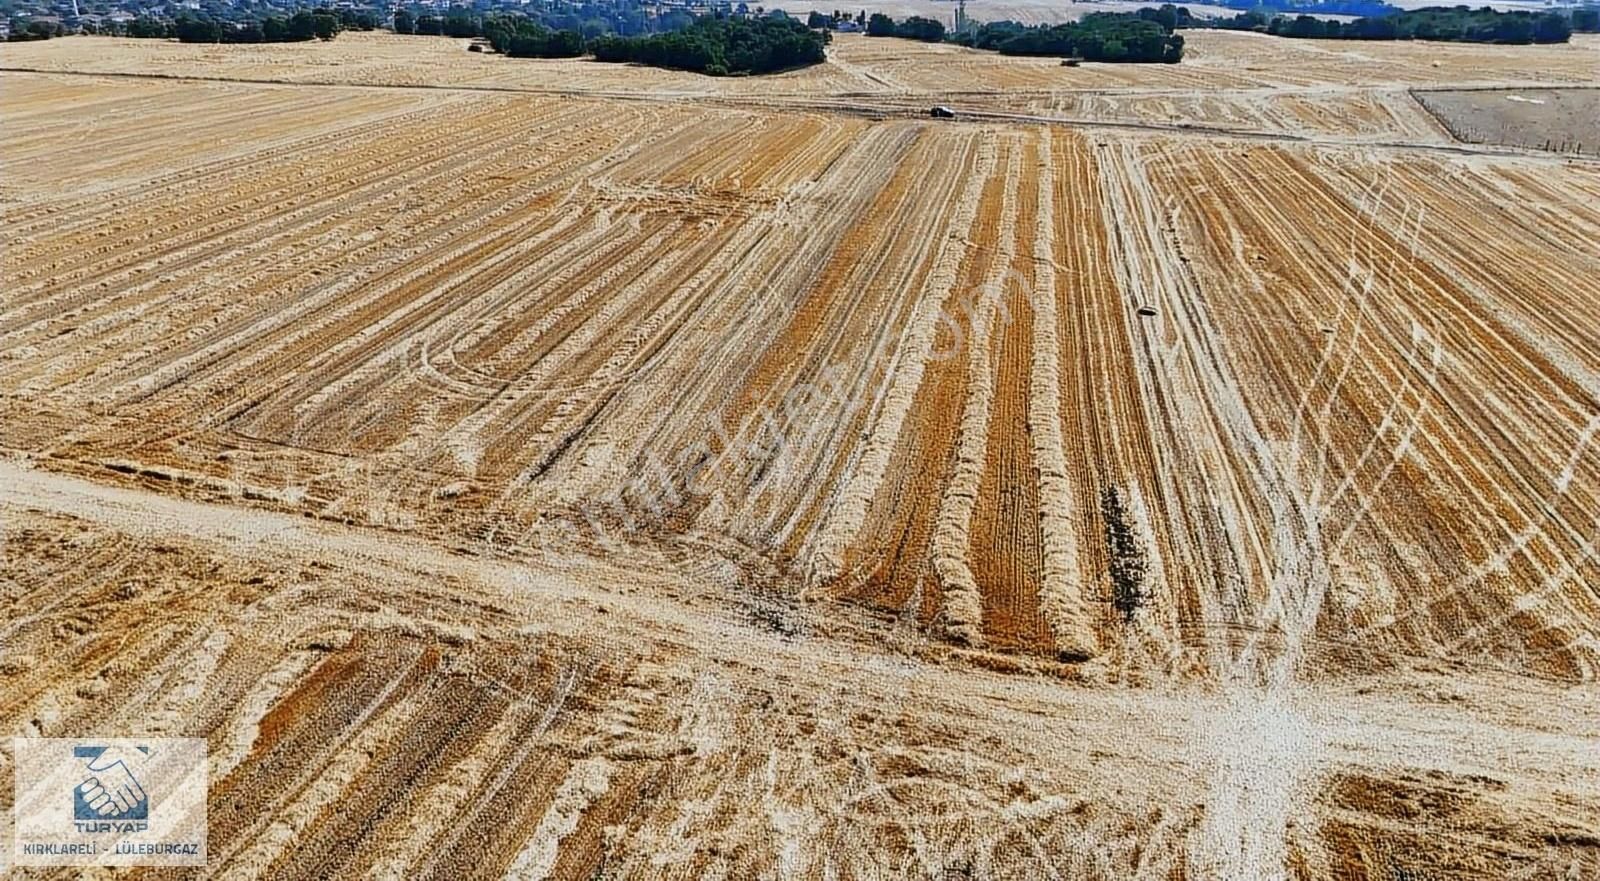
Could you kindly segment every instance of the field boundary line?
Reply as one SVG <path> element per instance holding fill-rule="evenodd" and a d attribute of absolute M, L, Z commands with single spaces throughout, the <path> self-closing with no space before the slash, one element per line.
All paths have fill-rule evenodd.
<path fill-rule="evenodd" d="M 404 90 L 526 95 L 584 100 L 606 100 L 717 105 L 737 109 L 778 113 L 786 110 L 854 116 L 923 118 L 922 110 L 900 103 L 885 106 L 811 100 L 796 100 L 681 93 L 671 95 L 470 84 L 412 84 L 301 82 L 271 79 L 129 72 L 94 72 L 0 65 L 0 73 L 85 77 L 164 80 L 175 82 L 223 83 L 294 88 L 322 88 L 368 90 Z M 1443 144 L 1403 141 L 1362 141 L 1354 139 L 1224 127 L 1199 124 L 1086 119 L 1000 111 L 958 110 L 958 119 L 940 121 L 945 125 L 970 122 L 1056 125 L 1086 130 L 1143 131 L 1171 134 L 1328 147 L 1440 153 L 1463 156 L 1521 158 L 1600 164 L 1600 157 L 1555 154 L 1534 149 L 1463 143 Z M 899 101 L 912 100 L 919 96 L 900 96 Z M 1561 87 L 1594 89 L 1600 86 Z"/>

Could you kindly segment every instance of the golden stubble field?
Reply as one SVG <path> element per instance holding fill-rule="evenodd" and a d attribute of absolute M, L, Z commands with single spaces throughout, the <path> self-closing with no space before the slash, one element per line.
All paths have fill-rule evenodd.
<path fill-rule="evenodd" d="M 5 558 L 0 720 L 10 733 L 204 735 L 213 753 L 210 874 L 218 877 L 1125 878 L 1593 878 L 1600 870 L 1600 328 L 1600 165 L 1529 151 L 1454 143 L 1409 88 L 1596 84 L 1600 43 L 1538 48 L 1306 43 L 1198 32 L 1181 66 L 1075 68 L 894 41 L 839 39 L 827 65 L 770 78 L 723 80 L 584 62 L 520 62 L 465 53 L 461 41 L 346 34 L 330 45 L 225 48 L 87 38 L 8 46 L 1 61 L 0 512 Z M 953 123 L 916 118 L 934 101 L 974 114 Z"/>

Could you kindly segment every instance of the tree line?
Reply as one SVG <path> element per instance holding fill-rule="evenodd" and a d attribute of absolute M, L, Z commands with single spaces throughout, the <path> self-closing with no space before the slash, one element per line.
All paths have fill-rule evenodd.
<path fill-rule="evenodd" d="M 631 36 L 600 34 L 588 39 L 577 29 L 552 29 L 531 18 L 515 15 L 474 16 L 461 9 L 442 17 L 424 15 L 413 18 L 405 9 L 395 13 L 395 32 L 405 34 L 423 34 L 486 39 L 495 51 L 510 57 L 565 58 L 593 55 L 597 61 L 631 63 L 697 72 L 715 76 L 759 74 L 805 66 L 825 60 L 825 48 L 832 36 L 825 30 L 814 30 L 780 12 L 761 17 L 709 15 L 689 19 L 685 27 L 669 32 Z"/>
<path fill-rule="evenodd" d="M 826 14 L 813 10 L 808 13 L 807 24 L 808 28 L 823 30 L 838 30 L 842 23 L 852 23 L 863 29 L 867 26 L 867 16 L 864 10 L 853 16 L 847 12 L 835 10 L 830 14 Z"/>
<path fill-rule="evenodd" d="M 637 63 L 721 76 L 768 73 L 822 62 L 831 36 L 827 30 L 814 30 L 778 11 L 762 17 L 711 15 L 688 19 L 688 25 L 677 31 L 628 37 L 603 33 L 588 39 L 578 29 L 552 29 L 535 19 L 513 14 L 477 16 L 459 8 L 444 16 L 419 15 L 401 8 L 394 15 L 394 32 L 485 39 L 495 51 L 510 57 L 569 58 L 590 54 L 600 61 Z M 175 38 L 183 42 L 220 43 L 291 42 L 333 38 L 343 29 L 374 29 L 376 22 L 351 11 L 320 8 L 243 22 L 219 22 L 207 17 L 184 15 L 170 22 L 144 16 L 128 24 L 127 36 L 150 38 Z"/>
<path fill-rule="evenodd" d="M 332 40 L 343 30 L 374 30 L 378 23 L 370 13 L 319 8 L 299 10 L 288 16 L 270 16 L 238 22 L 218 21 L 207 16 L 182 15 L 171 21 L 144 16 L 127 23 L 121 34 L 133 38 L 172 39 L 188 43 L 260 43 L 303 42 L 315 39 Z"/>
<path fill-rule="evenodd" d="M 688 27 L 674 32 L 632 37 L 605 35 L 590 42 L 588 48 L 597 60 L 604 62 L 631 62 L 660 67 L 693 71 L 715 76 L 767 73 L 819 63 L 825 60 L 825 47 L 831 39 L 829 32 L 812 30 L 798 20 L 777 16 L 754 18 L 702 16 Z"/>
<path fill-rule="evenodd" d="M 1361 17 L 1376 17 L 1392 14 L 1400 9 L 1384 0 L 1224 0 L 1219 5 L 1236 10 L 1261 13 L 1266 21 L 1277 15 L 1292 15 L 1302 13 L 1325 16 L 1331 15 Z"/>
<path fill-rule="evenodd" d="M 1294 16 L 1269 16 L 1257 11 L 1245 12 L 1229 18 L 1207 20 L 1197 19 L 1178 26 L 1257 31 L 1290 38 L 1359 40 L 1419 40 L 1453 42 L 1514 44 L 1547 44 L 1568 42 L 1572 32 L 1600 28 L 1600 14 L 1593 8 L 1574 9 L 1570 16 L 1558 12 L 1498 11 L 1488 7 L 1473 9 L 1465 6 L 1398 11 L 1386 15 L 1365 17 L 1346 22 L 1322 19 L 1303 14 Z"/>
<path fill-rule="evenodd" d="M 585 54 L 586 44 L 582 34 L 574 30 L 553 30 L 529 19 L 509 16 L 493 16 L 483 20 L 482 31 L 495 51 L 512 57 L 572 58 Z"/>
<path fill-rule="evenodd" d="M 896 37 L 927 42 L 942 42 L 945 38 L 945 25 L 940 21 L 918 16 L 912 16 L 899 23 L 883 13 L 872 13 L 866 24 L 866 35 L 878 37 Z"/>
<path fill-rule="evenodd" d="M 1194 28 L 1245 30 L 1295 38 L 1368 40 L 1425 40 L 1514 44 L 1567 42 L 1573 32 L 1600 32 L 1600 8 L 1589 6 L 1564 12 L 1546 11 L 1497 11 L 1491 8 L 1437 7 L 1389 13 L 1342 22 L 1305 15 L 1279 15 L 1259 7 L 1228 18 L 1204 19 L 1195 17 L 1185 8 L 1165 4 L 1126 13 L 1092 13 L 1073 23 L 1031 26 L 1011 21 L 989 22 L 968 33 L 945 36 L 940 22 L 914 18 L 899 22 L 877 13 L 867 23 L 867 35 L 949 42 L 1008 55 L 1064 57 L 1103 62 L 1176 63 L 1182 59 L 1183 37 L 1176 31 Z"/>
<path fill-rule="evenodd" d="M 66 31 L 59 23 L 37 20 L 11 19 L 10 24 L 10 31 L 7 37 L 7 42 L 23 42 L 45 40 L 65 35 Z"/>
<path fill-rule="evenodd" d="M 1305 14 L 1324 17 L 1332 15 L 1374 19 L 1390 17 L 1403 11 L 1401 7 L 1393 5 L 1385 0 L 1216 0 L 1220 5 L 1258 17 L 1263 33 L 1267 24 L 1275 17 Z M 1574 32 L 1600 32 L 1600 7 L 1591 2 L 1586 5 L 1573 7 L 1563 10 L 1544 10 L 1552 14 L 1566 14 Z M 1468 7 L 1456 6 L 1454 11 L 1465 11 Z M 1208 19 L 1207 28 L 1219 19 Z"/>
<path fill-rule="evenodd" d="M 483 25 L 485 20 L 473 15 L 462 9 L 454 9 L 444 16 L 425 14 L 414 16 L 409 10 L 401 9 L 394 12 L 393 27 L 394 33 L 467 38 L 484 37 Z"/>
<path fill-rule="evenodd" d="M 1176 32 L 1177 24 L 1151 9 L 1132 13 L 1092 13 L 1073 23 L 1031 26 L 1009 21 L 986 23 L 972 32 L 951 37 L 952 42 L 978 49 L 991 50 L 1006 55 L 1080 58 L 1086 61 L 1122 63 L 1177 63 L 1182 59 L 1184 38 Z"/>
<path fill-rule="evenodd" d="M 402 9 L 394 14 L 394 31 L 399 34 L 486 39 L 494 51 L 512 57 L 570 58 L 585 55 L 586 43 L 584 35 L 576 29 L 552 29 L 533 19 L 518 15 L 490 15 L 479 18 L 459 9 L 443 17 L 424 15 L 413 18 L 409 11 Z"/>

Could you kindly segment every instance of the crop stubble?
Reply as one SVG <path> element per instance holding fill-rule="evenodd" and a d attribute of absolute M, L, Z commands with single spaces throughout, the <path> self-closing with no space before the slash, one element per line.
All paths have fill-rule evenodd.
<path fill-rule="evenodd" d="M 1469 637 L 1492 654 L 1570 676 L 1592 670 L 1592 653 L 1577 649 L 1592 617 L 1593 458 L 1576 445 L 1594 415 L 1595 335 L 1580 316 L 1595 304 L 1592 205 L 1557 191 L 1596 186 L 1588 169 L 1534 161 L 1485 162 L 1279 146 L 1218 147 L 1177 137 L 1092 135 L 1024 126 L 950 127 L 809 115 L 504 96 L 421 96 L 412 110 L 379 93 L 375 115 L 313 116 L 301 150 L 289 138 L 90 197 L 36 195 L 9 205 L 8 296 L 0 322 L 9 406 L 77 423 L 45 449 L 69 468 L 132 462 L 195 487 L 249 487 L 322 516 L 438 526 L 470 537 L 503 519 L 626 522 L 630 541 L 669 545 L 734 541 L 796 592 L 833 594 L 939 621 L 967 642 L 1084 657 L 1127 636 L 1111 604 L 1109 534 L 1130 530 L 1153 612 L 1138 617 L 1146 636 L 1196 648 L 1213 628 L 1262 626 L 1274 568 L 1272 494 L 1299 480 L 1318 517 L 1340 524 L 1323 552 L 1339 578 L 1367 585 L 1321 622 L 1335 640 L 1347 626 L 1410 653 L 1441 647 L 1472 625 L 1513 616 L 1509 601 L 1527 587 L 1547 646 L 1534 658 L 1505 625 Z M 56 80 L 16 76 L 12 100 L 59 100 Z M 179 101 L 204 99 L 189 85 L 140 86 Z M 1509 539 L 1508 574 L 1477 573 Z M 1525 206 L 1560 200 L 1561 222 Z M 1126 516 L 1107 524 L 1101 510 L 1113 495 Z"/>
<path fill-rule="evenodd" d="M 156 491 L 420 537 L 486 556 L 556 550 L 622 569 L 633 552 L 657 594 L 776 598 L 822 632 L 889 623 L 971 646 L 983 665 L 1125 681 L 1226 680 L 1262 650 L 1306 663 L 1299 676 L 1398 674 L 1437 656 L 1489 675 L 1592 681 L 1600 626 L 1600 340 L 1589 318 L 1600 305 L 1600 180 L 1591 166 L 1540 158 L 1467 156 L 1013 124 L 954 125 L 727 104 L 461 92 L 321 89 L 308 109 L 289 87 L 6 75 L 7 159 L 40 175 L 5 181 L 0 443 L 38 467 Z M 393 569 L 355 575 L 310 559 L 264 573 L 182 544 L 152 545 L 37 512 L 12 519 L 7 548 L 47 575 L 6 582 L 16 612 L 1 717 L 42 734 L 74 729 L 104 710 L 210 738 L 221 759 L 211 849 L 230 876 L 540 874 L 756 872 L 773 866 L 867 877 L 875 852 L 913 866 L 973 864 L 1019 876 L 1074 835 L 1106 843 L 1132 825 L 1149 839 L 1124 873 L 1181 870 L 1189 808 L 1158 822 L 1139 798 L 1067 811 L 1022 783 L 976 796 L 1002 774 L 943 767 L 963 716 L 874 717 L 869 694 L 806 718 L 810 673 L 763 692 L 745 672 L 708 673 L 687 635 L 630 649 L 517 630 L 516 617 L 469 585 L 414 588 Z M 1528 809 L 1477 780 L 1373 782 L 1347 769 L 1326 792 L 1322 845 L 1293 844 L 1300 875 L 1409 864 L 1410 836 L 1384 826 L 1396 800 L 1465 799 L 1472 829 Z M 1521 853 L 1584 858 L 1581 811 L 1543 801 Z M 217 91 L 241 103 L 225 138 L 195 140 Z M 971 837 L 973 821 L 1033 810 L 1018 838 Z M 846 756 L 892 729 L 865 782 Z M 427 815 L 395 800 L 391 781 L 442 809 Z M 53 149 L 69 127 L 83 162 Z M 65 102 L 85 109 L 72 124 L 47 110 Z M 796 711 L 771 732 L 773 700 Z M 774 809 L 757 824 L 742 812 L 753 801 Z M 682 845 L 689 825 L 719 834 Z"/>

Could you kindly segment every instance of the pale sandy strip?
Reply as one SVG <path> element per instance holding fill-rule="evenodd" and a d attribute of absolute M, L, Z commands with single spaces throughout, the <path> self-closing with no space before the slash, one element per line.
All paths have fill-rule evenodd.
<path fill-rule="evenodd" d="M 1054 158 L 1050 131 L 1044 128 L 1040 139 L 1038 181 L 1039 192 L 1034 246 L 1035 284 L 1033 292 L 1034 340 L 1028 409 L 1029 436 L 1038 477 L 1038 491 L 1043 563 L 1039 589 L 1040 609 L 1054 636 L 1055 649 L 1063 655 L 1090 657 L 1100 650 L 1079 581 L 1082 577 L 1073 522 L 1074 502 L 1069 485 L 1062 433 L 1060 357 L 1054 254 Z"/>
<path fill-rule="evenodd" d="M 1004 276 L 1015 257 L 1018 207 L 1016 195 L 1021 172 L 1020 145 L 1012 144 L 1008 156 L 1000 223 L 1001 235 L 970 320 L 967 349 L 969 386 L 961 420 L 954 472 L 942 496 L 931 543 L 932 563 L 942 591 L 941 624 L 951 637 L 973 645 L 982 642 L 982 595 L 968 561 L 971 543 L 971 523 L 987 459 L 987 448 L 994 382 L 991 348 L 992 324 L 1003 292 Z"/>
<path fill-rule="evenodd" d="M 813 583 L 829 581 L 841 574 L 845 547 L 859 535 L 869 506 L 885 474 L 926 369 L 940 322 L 947 319 L 942 307 L 958 280 L 959 269 L 971 243 L 969 238 L 984 184 L 995 168 L 996 154 L 992 142 L 986 139 L 980 142 L 976 166 L 968 178 L 942 251 L 928 277 L 928 290 L 908 326 L 905 361 L 895 372 L 895 378 L 855 469 L 851 472 L 831 518 L 819 533 L 809 559 Z"/>

